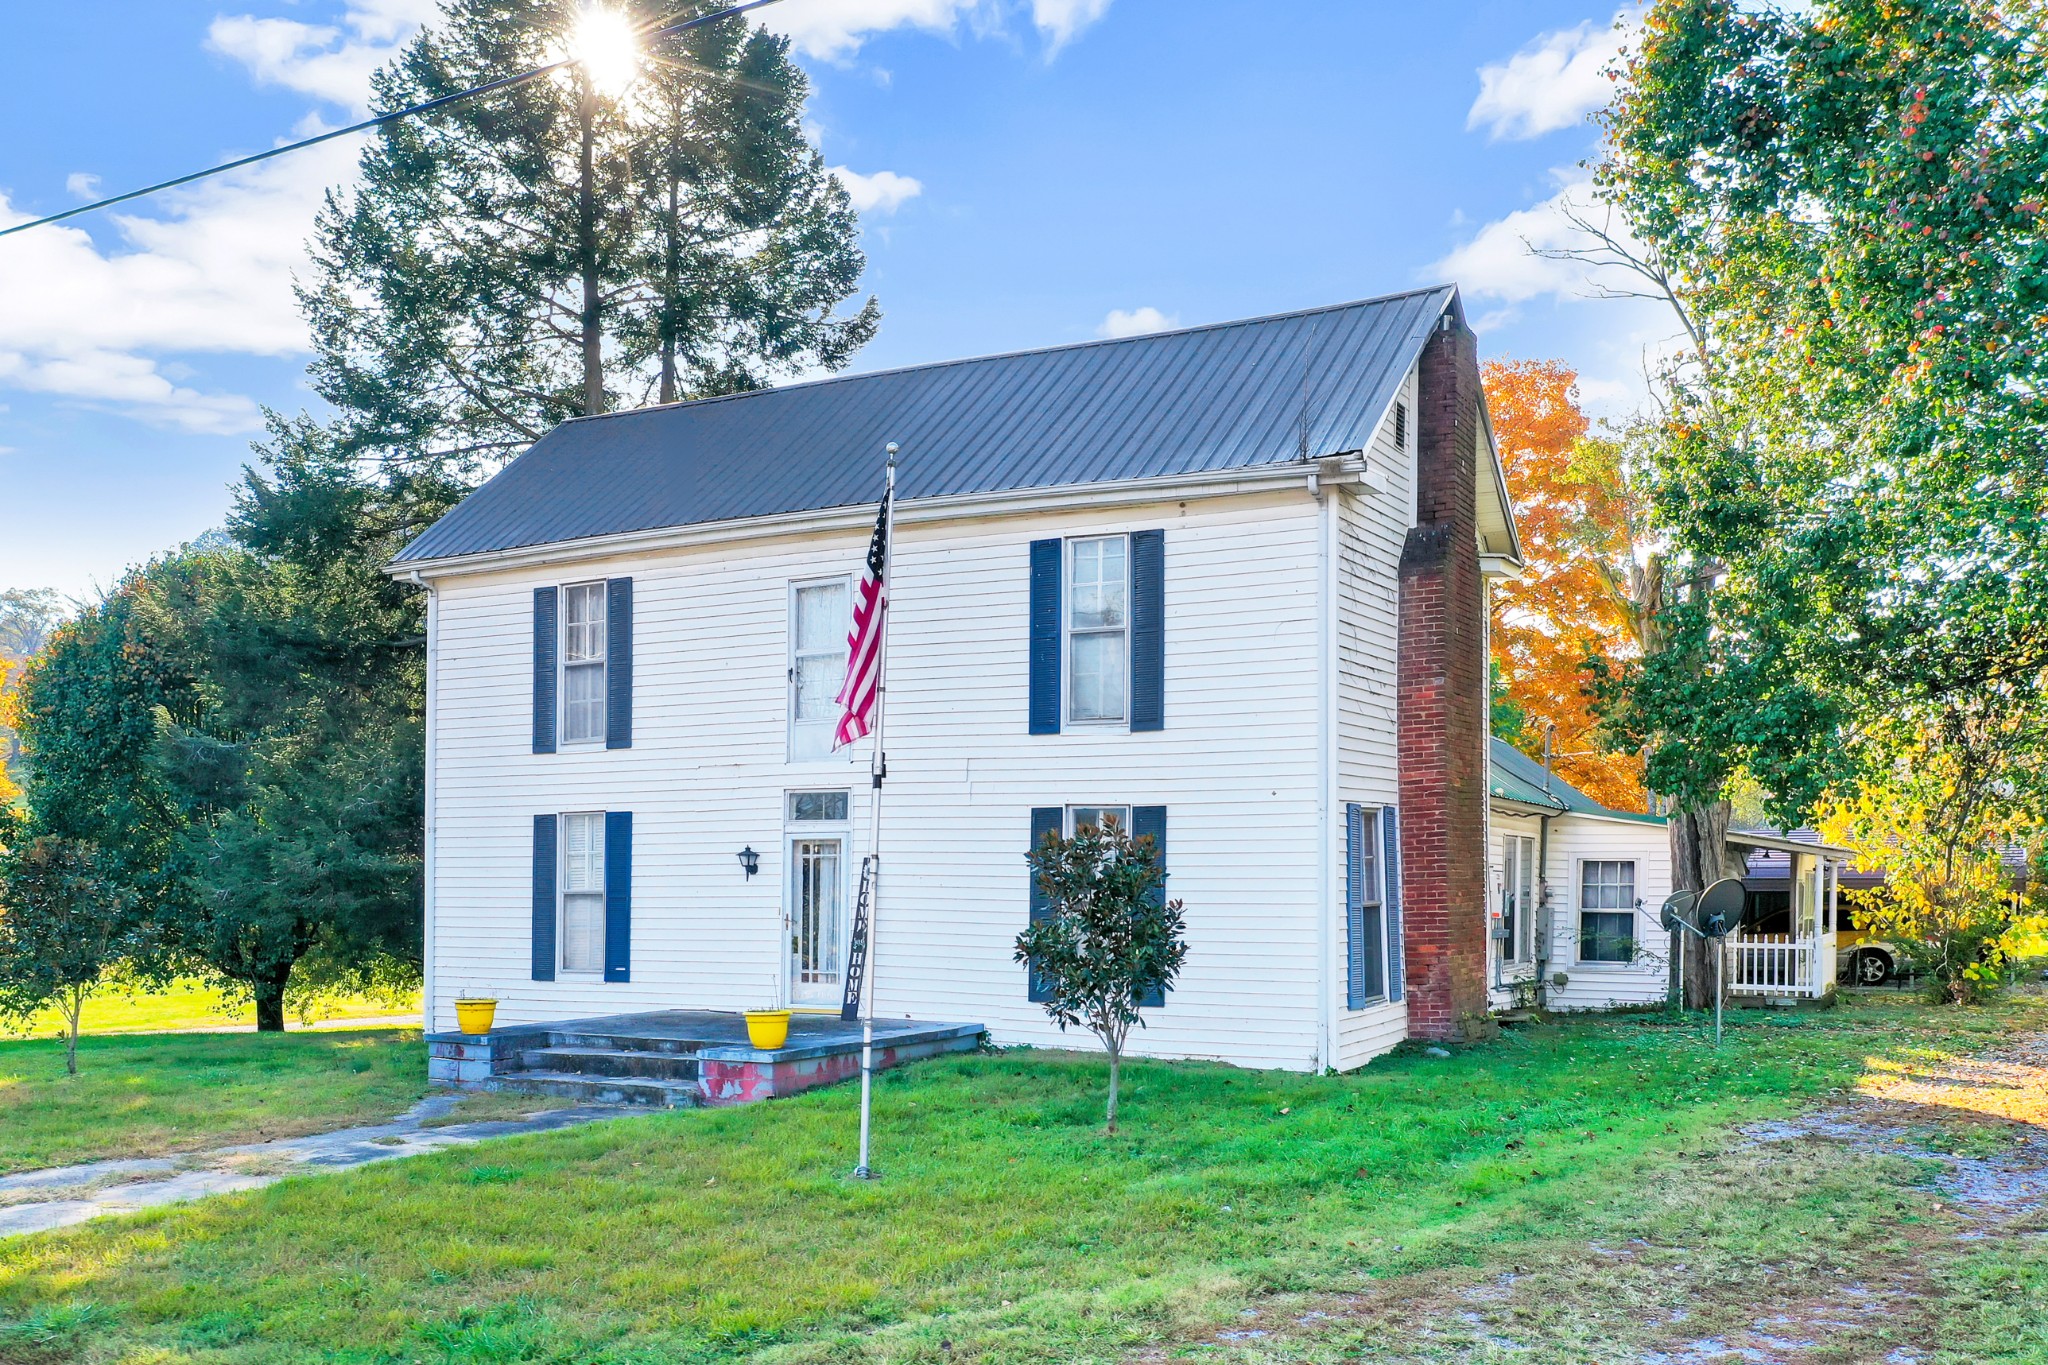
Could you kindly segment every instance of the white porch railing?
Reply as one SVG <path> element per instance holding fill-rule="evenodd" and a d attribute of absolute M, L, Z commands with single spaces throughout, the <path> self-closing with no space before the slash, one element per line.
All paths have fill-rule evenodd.
<path fill-rule="evenodd" d="M 1737 935 L 1726 939 L 1730 992 L 1741 994 L 1819 997 L 1826 988 L 1817 968 L 1819 946 L 1813 939 L 1781 935 Z"/>

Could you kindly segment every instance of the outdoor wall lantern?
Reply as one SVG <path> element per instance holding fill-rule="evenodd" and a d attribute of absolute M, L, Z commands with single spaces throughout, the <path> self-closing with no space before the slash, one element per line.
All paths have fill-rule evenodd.
<path fill-rule="evenodd" d="M 745 876 L 750 879 L 759 871 L 759 854 L 749 846 L 742 849 L 737 855 Z"/>

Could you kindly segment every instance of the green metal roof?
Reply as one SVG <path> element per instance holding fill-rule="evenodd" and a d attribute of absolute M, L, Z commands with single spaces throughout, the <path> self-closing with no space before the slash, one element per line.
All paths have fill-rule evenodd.
<path fill-rule="evenodd" d="M 1666 823 L 1665 817 L 1615 810 L 1596 801 L 1553 774 L 1547 774 L 1541 764 L 1500 738 L 1490 738 L 1490 791 L 1494 798 L 1547 808 L 1559 814 L 1571 813 L 1592 815 L 1661 826 Z"/>

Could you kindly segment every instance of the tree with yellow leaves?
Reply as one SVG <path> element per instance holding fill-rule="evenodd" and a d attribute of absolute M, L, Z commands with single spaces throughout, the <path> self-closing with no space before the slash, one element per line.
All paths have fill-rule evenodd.
<path fill-rule="evenodd" d="M 14 667 L 6 658 L 0 656 L 0 808 L 20 804 L 21 789 L 9 774 L 8 751 L 14 742 L 15 716 L 15 692 L 12 682 Z"/>
<path fill-rule="evenodd" d="M 1651 647 L 1663 594 L 1663 562 L 1649 518 L 1649 503 L 1629 433 L 1595 433 L 1579 405 L 1576 372 L 1558 360 L 1493 361 L 1484 368 L 1484 386 L 1527 564 L 1523 576 L 1496 589 L 1492 649 L 1507 709 L 1524 720 L 1518 741 L 1535 754 L 1548 730 L 1556 772 L 1573 786 L 1617 809 L 1646 810 L 1648 802 L 1640 754 L 1611 752 L 1599 740 L 1599 721 L 1586 687 L 1589 657 L 1614 665 Z"/>
<path fill-rule="evenodd" d="M 2037 943 L 2048 926 L 2048 901 L 2039 874 L 2048 845 L 2042 817 L 2044 733 L 2048 724 L 2035 708 L 1992 704 L 1968 712 L 1952 708 L 1926 718 L 1899 716 L 1880 722 L 1862 740 L 1866 759 L 1854 784 L 1823 798 L 1820 825 L 1823 839 L 1856 849 L 1859 868 L 1884 873 L 1882 886 L 1844 893 L 1862 928 L 1900 948 L 1908 966 L 1950 1002 L 1967 1004 L 1997 986 L 2010 962 Z"/>

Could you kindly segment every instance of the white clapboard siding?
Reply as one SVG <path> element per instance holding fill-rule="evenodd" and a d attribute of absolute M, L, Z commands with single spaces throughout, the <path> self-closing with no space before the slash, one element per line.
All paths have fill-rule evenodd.
<path fill-rule="evenodd" d="M 1352 802 L 1379 807 L 1397 803 L 1396 694 L 1399 564 L 1407 533 L 1414 521 L 1415 490 L 1412 449 L 1418 437 L 1414 373 L 1411 369 L 1396 397 L 1409 408 L 1407 451 L 1395 444 L 1391 406 L 1367 452 L 1368 478 L 1384 491 L 1374 496 L 1341 495 L 1337 500 L 1337 781 L 1340 810 L 1333 841 L 1336 941 L 1337 999 L 1334 1065 L 1349 1070 L 1394 1047 L 1407 1036 L 1405 1003 L 1379 1003 L 1360 1010 L 1344 1009 L 1342 970 L 1347 959 L 1343 907 L 1345 850 L 1341 806 Z"/>
<path fill-rule="evenodd" d="M 1092 1047 L 1087 1035 L 1061 1034 L 1029 1000 L 1011 948 L 1027 917 L 1029 816 L 1034 805 L 1166 805 L 1171 894 L 1186 901 L 1190 953 L 1179 986 L 1131 1040 L 1138 1052 L 1302 1069 L 1317 1063 L 1317 508 L 1305 490 L 1155 506 L 900 526 L 894 564 L 883 892 L 875 945 L 878 1014 L 986 1023 L 1001 1042 Z M 783 988 L 786 791 L 843 787 L 852 793 L 848 895 L 867 839 L 867 746 L 832 763 L 786 763 L 788 586 L 794 580 L 858 570 L 868 536 L 862 531 L 634 554 L 563 569 L 528 569 L 442 578 L 437 608 L 434 1024 L 448 1026 L 452 997 L 467 990 L 497 995 L 503 1023 L 683 1007 L 733 1009 L 774 1003 Z M 1166 728 L 1160 733 L 1075 729 L 1053 737 L 1027 734 L 1028 542 L 1038 537 L 1165 528 Z M 535 586 L 609 576 L 634 578 L 634 741 L 632 749 L 531 754 L 531 596 Z M 530 831 L 535 813 L 611 809 L 635 813 L 631 983 L 530 979 Z M 736 855 L 745 846 L 761 853 L 760 875 L 744 880 Z"/>
<path fill-rule="evenodd" d="M 1547 991 L 1549 1007 L 1562 1010 L 1597 1009 L 1661 1002 L 1665 997 L 1670 935 L 1659 924 L 1658 913 L 1671 885 L 1668 833 L 1664 825 L 1572 813 L 1552 820 L 1549 852 L 1553 929 L 1550 971 L 1567 973 L 1568 985 Z M 1638 959 L 1631 964 L 1581 963 L 1578 959 L 1581 864 L 1588 859 L 1633 859 L 1636 865 Z"/>

